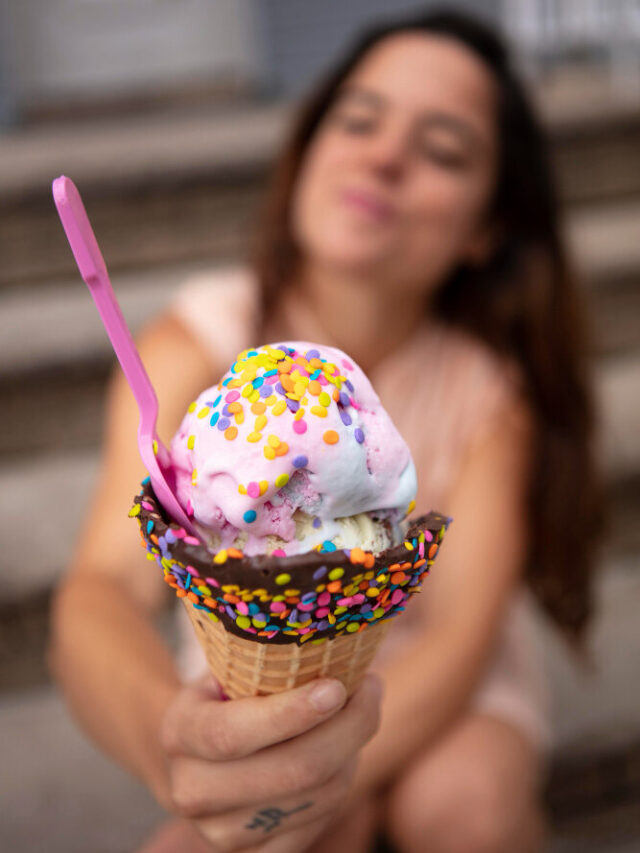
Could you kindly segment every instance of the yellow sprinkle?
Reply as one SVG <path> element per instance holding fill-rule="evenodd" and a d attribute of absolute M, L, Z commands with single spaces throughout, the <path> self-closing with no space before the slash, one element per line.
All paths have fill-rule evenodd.
<path fill-rule="evenodd" d="M 276 416 L 283 413 L 287 407 L 285 401 L 281 399 L 276 402 L 273 407 L 272 412 Z"/>
<path fill-rule="evenodd" d="M 275 481 L 276 488 L 281 488 L 287 484 L 289 480 L 289 476 L 286 472 L 278 476 Z"/>
<path fill-rule="evenodd" d="M 244 414 L 242 411 L 235 413 L 234 417 L 235 423 L 239 425 L 243 423 L 244 421 Z"/>
<path fill-rule="evenodd" d="M 318 397 L 318 401 L 322 406 L 327 407 L 330 405 L 331 399 L 327 393 L 323 391 Z"/>
<path fill-rule="evenodd" d="M 409 505 L 407 509 L 407 513 L 411 513 L 415 508 L 416 504 L 416 500 L 412 500 Z"/>
<path fill-rule="evenodd" d="M 414 549 L 414 548 L 411 542 L 409 541 L 405 541 L 404 544 L 405 548 L 410 551 Z"/>
<path fill-rule="evenodd" d="M 158 444 L 157 440 L 154 439 L 152 443 L 153 451 L 154 455 L 157 455 L 158 451 Z"/>
<path fill-rule="evenodd" d="M 301 398 L 300 402 L 303 406 L 308 404 L 308 398 L 306 394 Z"/>
<path fill-rule="evenodd" d="M 128 514 L 130 518 L 131 517 L 134 517 L 140 514 L 141 508 L 140 504 L 135 504 L 130 510 Z"/>
<path fill-rule="evenodd" d="M 254 428 L 256 432 L 260 431 L 266 426 L 268 421 L 267 417 L 263 414 L 256 416 Z"/>
<path fill-rule="evenodd" d="M 291 580 L 291 576 L 287 573 L 283 573 L 277 576 L 276 576 L 275 580 L 276 584 L 281 585 L 279 586 L 285 585 Z M 274 599 L 275 601 L 275 596 Z"/>
<path fill-rule="evenodd" d="M 267 406 L 271 406 L 276 402 L 277 398 L 275 394 L 271 394 L 270 396 L 264 399 L 264 401 Z"/>
<path fill-rule="evenodd" d="M 248 398 L 251 403 L 256 402 L 260 397 L 258 389 L 253 389 Z"/>
<path fill-rule="evenodd" d="M 213 558 L 213 562 L 217 564 L 223 564 L 227 559 L 227 553 L 226 549 L 221 549 Z"/>
<path fill-rule="evenodd" d="M 303 417 L 305 413 L 305 409 L 301 406 L 296 412 L 294 415 L 294 420 L 299 420 Z"/>
<path fill-rule="evenodd" d="M 195 435 L 190 435 L 188 438 L 187 445 L 188 449 L 193 450 L 195 441 Z"/>
<path fill-rule="evenodd" d="M 269 485 L 267 480 L 263 480 L 259 481 L 260 492 L 260 496 L 262 496 L 267 490 Z"/>
<path fill-rule="evenodd" d="M 254 443 L 260 441 L 262 437 L 262 433 L 258 432 L 255 431 L 250 433 L 247 437 L 247 441 Z"/>
<path fill-rule="evenodd" d="M 264 456 L 269 460 L 274 460 L 276 455 L 275 451 L 271 446 L 267 445 L 263 449 Z"/>
<path fill-rule="evenodd" d="M 346 627 L 346 631 L 351 633 L 356 631 L 358 630 L 360 626 L 355 622 L 349 622 Z"/>
<path fill-rule="evenodd" d="M 241 394 L 243 397 L 248 398 L 252 392 L 253 390 L 252 386 L 251 385 L 247 385 L 242 389 Z"/>
<path fill-rule="evenodd" d="M 187 410 L 189 414 L 196 410 L 197 404 L 196 400 L 189 405 Z"/>
<path fill-rule="evenodd" d="M 210 619 L 214 622 L 218 622 L 219 621 L 219 617 L 214 613 L 212 612 L 208 612 L 208 615 Z"/>
<path fill-rule="evenodd" d="M 247 494 L 247 490 L 245 485 L 241 484 L 239 484 L 238 487 L 238 492 L 243 495 L 245 495 Z"/>
<path fill-rule="evenodd" d="M 275 435 L 274 434 L 270 434 L 267 439 L 268 443 L 271 447 L 275 449 L 279 447 L 281 443 L 280 439 Z"/>
<path fill-rule="evenodd" d="M 317 416 L 322 417 L 327 417 L 327 409 L 319 405 L 315 405 L 310 408 L 311 413 Z"/>
<path fill-rule="evenodd" d="M 365 595 L 372 598 L 376 597 L 379 593 L 379 589 L 376 587 L 370 587 L 365 591 Z"/>
<path fill-rule="evenodd" d="M 198 418 L 201 419 L 205 418 L 209 413 L 210 412 L 210 408 L 206 406 L 203 406 L 199 411 L 197 415 Z"/>
<path fill-rule="evenodd" d="M 197 481 L 197 469 L 194 468 L 192 472 L 192 485 L 195 485 Z"/>
<path fill-rule="evenodd" d="M 306 389 L 306 385 L 301 381 L 296 381 L 294 387 L 294 392 L 299 398 L 303 395 Z"/>
<path fill-rule="evenodd" d="M 340 567 L 336 567 L 329 572 L 328 577 L 330 581 L 336 580 L 340 578 L 344 575 L 344 569 Z"/>

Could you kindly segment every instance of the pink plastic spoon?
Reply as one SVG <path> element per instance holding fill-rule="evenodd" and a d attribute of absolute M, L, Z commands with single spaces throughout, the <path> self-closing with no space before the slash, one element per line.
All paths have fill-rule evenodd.
<path fill-rule="evenodd" d="M 168 451 L 157 435 L 156 426 L 158 411 L 157 397 L 123 316 L 109 280 L 107 269 L 78 190 L 71 179 L 61 175 L 53 181 L 52 188 L 56 207 L 81 275 L 90 291 L 110 340 L 139 408 L 138 446 L 140 455 L 149 475 L 154 492 L 162 505 L 172 518 L 194 536 L 198 535 L 174 493 L 175 482 Z"/>

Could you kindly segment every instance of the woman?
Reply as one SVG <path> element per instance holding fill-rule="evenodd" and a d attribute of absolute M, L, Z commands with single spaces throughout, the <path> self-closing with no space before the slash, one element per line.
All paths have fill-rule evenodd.
<path fill-rule="evenodd" d="M 121 519 L 140 466 L 135 457 L 136 414 L 119 370 L 111 378 L 103 470 L 90 517 L 55 603 L 51 663 L 81 722 L 108 752 L 144 779 L 162 803 L 179 815 L 144 846 L 144 853 L 178 850 L 367 851 L 377 831 L 384 831 L 398 851 L 532 851 L 541 849 L 545 826 L 539 801 L 549 740 L 545 687 L 526 619 L 532 595 L 578 647 L 591 613 L 591 573 L 598 514 L 590 447 L 592 414 L 583 368 L 576 296 L 559 236 L 555 199 L 541 133 L 497 37 L 468 16 L 438 13 L 379 27 L 362 38 L 304 106 L 279 162 L 252 266 L 186 283 L 168 312 L 143 332 L 139 347 L 161 401 L 160 435 L 168 442 L 192 398 L 219 377 L 238 351 L 257 342 L 300 339 L 337 345 L 361 364 L 414 453 L 420 483 L 416 512 L 436 508 L 456 519 L 423 594 L 393 624 L 373 667 L 385 686 L 377 718 L 374 677 L 339 711 L 312 715 L 300 692 L 233 703 L 233 716 L 211 677 L 181 686 L 204 665 L 189 634 L 180 677 L 149 618 L 165 601 L 153 572 L 127 572 L 137 555 L 137 533 Z M 258 760 L 283 819 L 266 838 L 245 829 L 252 804 L 268 805 L 251 786 Z M 314 793 L 307 808 L 294 796 L 295 782 Z M 274 772 L 281 761 L 294 761 L 291 773 Z M 128 600 L 117 582 L 126 576 Z M 86 701 L 89 687 L 100 702 Z"/>

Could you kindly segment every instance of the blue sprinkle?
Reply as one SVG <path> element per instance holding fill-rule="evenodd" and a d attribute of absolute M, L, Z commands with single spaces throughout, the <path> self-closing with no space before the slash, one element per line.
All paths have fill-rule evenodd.
<path fill-rule="evenodd" d="M 322 526 L 322 522 L 320 518 L 316 516 L 314 518 L 312 522 L 312 526 L 317 529 L 318 528 Z"/>
<path fill-rule="evenodd" d="M 201 604 L 195 604 L 195 603 L 191 605 L 196 609 L 205 610 L 205 611 L 210 609 Z"/>
<path fill-rule="evenodd" d="M 220 402 L 222 398 L 222 395 L 219 395 L 213 404 L 213 407 L 216 407 Z"/>
<path fill-rule="evenodd" d="M 264 377 L 262 376 L 258 376 L 253 380 L 252 384 L 255 389 L 259 388 L 263 385 L 264 381 Z"/>
<path fill-rule="evenodd" d="M 226 387 L 232 379 L 234 377 L 229 377 L 222 381 L 222 385 Z"/>
<path fill-rule="evenodd" d="M 246 523 L 251 523 L 256 520 L 257 514 L 255 510 L 248 510 L 243 514 L 243 518 Z"/>
<path fill-rule="evenodd" d="M 217 410 L 212 416 L 210 420 L 210 426 L 213 427 L 215 426 L 219 418 L 220 414 Z"/>
<path fill-rule="evenodd" d="M 363 443 L 364 441 L 364 434 L 361 428 L 357 427 L 354 433 L 355 440 L 359 443 Z"/>
<path fill-rule="evenodd" d="M 258 605 L 254 602 L 252 602 L 248 604 L 248 609 L 250 614 L 253 615 L 259 613 L 259 609 Z"/>
<path fill-rule="evenodd" d="M 255 350 L 250 350 L 247 355 L 250 356 L 257 356 L 259 353 Z"/>
<path fill-rule="evenodd" d="M 223 417 L 219 419 L 217 426 L 220 431 L 223 431 L 227 429 L 230 424 L 230 420 L 226 417 Z"/>
<path fill-rule="evenodd" d="M 290 411 L 295 412 L 298 410 L 300 405 L 298 401 L 287 397 L 286 401 L 287 407 L 288 407 Z"/>
<path fill-rule="evenodd" d="M 147 534 L 151 533 L 154 527 L 154 522 L 150 519 L 147 523 L 146 528 Z"/>
<path fill-rule="evenodd" d="M 264 375 L 265 378 L 271 376 L 279 374 L 277 369 L 272 369 L 270 370 L 265 372 Z"/>
<path fill-rule="evenodd" d="M 318 369 L 314 370 L 312 374 L 310 374 L 310 380 L 316 379 L 321 375 L 322 371 L 319 367 Z"/>
<path fill-rule="evenodd" d="M 292 463 L 295 468 L 303 468 L 308 465 L 308 459 L 306 455 L 299 455 L 294 458 Z"/>
<path fill-rule="evenodd" d="M 150 481 L 150 477 L 148 476 L 141 481 L 141 485 L 143 485 L 143 486 L 149 483 Z"/>
<path fill-rule="evenodd" d="M 263 384 L 259 389 L 259 394 L 260 396 L 265 398 L 271 395 L 272 391 L 272 387 L 271 385 Z"/>
<path fill-rule="evenodd" d="M 188 572 L 187 577 L 185 584 L 185 590 L 189 590 L 192 580 L 192 575 Z"/>
<path fill-rule="evenodd" d="M 337 549 L 335 544 L 329 540 L 325 540 L 322 544 L 322 550 L 326 552 L 333 552 L 337 550 Z"/>
<path fill-rule="evenodd" d="M 345 426 L 349 426 L 352 424 L 352 420 L 348 412 L 341 408 L 339 410 L 341 420 Z"/>

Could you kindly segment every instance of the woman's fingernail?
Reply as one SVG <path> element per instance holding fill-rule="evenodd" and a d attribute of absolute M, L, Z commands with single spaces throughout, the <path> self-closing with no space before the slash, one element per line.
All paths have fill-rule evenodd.
<path fill-rule="evenodd" d="M 340 682 L 336 680 L 331 680 L 320 683 L 314 686 L 309 696 L 309 701 L 316 710 L 322 713 L 325 713 L 338 707 L 343 703 L 346 695 L 346 691 L 344 685 Z"/>

